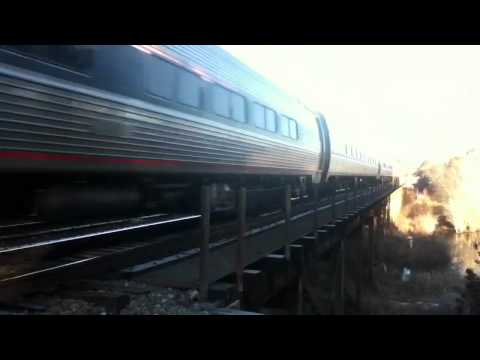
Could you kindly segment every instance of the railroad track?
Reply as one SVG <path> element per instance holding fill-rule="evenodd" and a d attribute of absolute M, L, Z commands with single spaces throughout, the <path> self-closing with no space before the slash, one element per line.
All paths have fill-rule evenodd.
<path fill-rule="evenodd" d="M 140 259 L 148 258 L 148 251 L 161 244 L 160 240 L 155 241 L 150 239 L 157 237 L 164 239 L 163 235 L 180 232 L 192 227 L 201 216 L 197 215 L 188 215 L 170 216 L 163 214 L 155 214 L 127 219 L 120 219 L 73 226 L 38 230 L 29 233 L 21 232 L 2 237 L 0 252 L 0 300 L 5 300 L 21 294 L 39 289 L 48 282 L 54 282 L 80 275 L 94 275 L 104 267 L 105 263 L 107 269 L 112 271 L 122 267 L 131 265 Z"/>

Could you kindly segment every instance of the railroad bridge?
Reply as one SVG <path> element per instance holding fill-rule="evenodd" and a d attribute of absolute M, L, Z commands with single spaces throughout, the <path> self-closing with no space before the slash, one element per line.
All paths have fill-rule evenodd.
<path fill-rule="evenodd" d="M 201 299 L 233 304 L 246 310 L 266 313 L 284 308 L 296 313 L 343 313 L 346 301 L 361 299 L 362 285 L 371 281 L 376 248 L 388 222 L 389 196 L 399 185 L 390 165 L 342 141 L 341 133 L 331 132 L 324 115 L 309 108 L 219 47 L 194 45 L 0 45 L 0 123 L 4 136 L 0 137 L 0 170 L 2 178 L 0 217 L 0 300 L 9 301 L 23 294 L 82 278 L 106 276 L 137 279 L 167 287 L 198 289 Z"/>
<path fill-rule="evenodd" d="M 334 187 L 322 194 L 316 193 L 314 199 L 293 199 L 289 185 L 271 190 L 284 199 L 282 208 L 261 216 L 248 216 L 248 202 L 260 196 L 257 190 L 237 189 L 237 214 L 235 219 L 219 223 L 211 220 L 210 185 L 204 185 L 201 192 L 202 214 L 174 216 L 159 215 L 99 224 L 84 230 L 77 228 L 56 229 L 56 233 L 37 231 L 35 242 L 26 240 L 0 250 L 0 259 L 4 265 L 30 262 L 26 269 L 18 268 L 12 273 L 3 270 L 0 281 L 0 293 L 4 301 L 43 287 L 76 279 L 114 273 L 123 278 L 133 278 L 145 282 L 168 287 L 198 289 L 201 300 L 217 301 L 224 306 L 259 313 L 323 313 L 344 314 L 346 300 L 361 302 L 363 287 L 372 285 L 376 251 L 385 233 L 386 226 L 389 222 L 390 196 L 400 186 L 395 180 L 374 185 L 360 182 Z M 353 283 L 347 284 L 348 258 L 355 258 L 352 270 Z M 3 233 L 17 240 L 19 233 L 5 226 Z M 320 282 L 323 290 L 317 289 Z"/>

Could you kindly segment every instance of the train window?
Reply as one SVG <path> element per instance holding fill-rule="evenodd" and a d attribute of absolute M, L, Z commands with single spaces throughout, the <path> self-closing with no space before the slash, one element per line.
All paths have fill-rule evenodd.
<path fill-rule="evenodd" d="M 288 137 L 289 135 L 289 119 L 286 117 L 282 115 L 280 119 L 281 119 L 280 128 L 281 126 L 281 134 Z"/>
<path fill-rule="evenodd" d="M 201 81 L 199 77 L 190 72 L 181 69 L 179 72 L 178 84 L 178 88 L 177 99 L 180 103 L 194 107 L 199 107 L 200 103 Z"/>
<path fill-rule="evenodd" d="M 173 99 L 174 95 L 176 67 L 173 65 L 161 59 L 154 57 L 149 57 L 152 65 L 151 68 L 151 73 L 147 79 L 148 85 L 148 89 L 152 94 L 171 100 Z"/>
<path fill-rule="evenodd" d="M 253 119 L 256 126 L 256 127 L 265 129 L 266 125 L 265 124 L 265 109 L 263 106 L 256 103 L 253 103 L 252 114 Z"/>
<path fill-rule="evenodd" d="M 231 93 L 231 97 L 232 117 L 233 119 L 240 122 L 245 122 L 246 118 L 245 114 L 247 114 L 245 110 L 246 106 L 245 99 L 241 96 L 237 94 L 233 93 Z"/>
<path fill-rule="evenodd" d="M 222 87 L 215 85 L 213 89 L 213 110 L 215 114 L 225 117 L 229 117 L 230 115 L 229 104 L 229 91 Z"/>
<path fill-rule="evenodd" d="M 290 137 L 293 139 L 297 139 L 298 137 L 298 133 L 297 124 L 295 120 L 291 119 L 289 119 L 289 127 Z"/>
<path fill-rule="evenodd" d="M 276 115 L 274 111 L 270 109 L 266 108 L 266 113 L 265 111 L 266 119 L 266 129 L 272 132 L 276 132 L 277 127 L 276 120 Z"/>
<path fill-rule="evenodd" d="M 8 45 L 6 48 L 18 53 L 43 61 L 71 69 L 80 72 L 87 72 L 93 65 L 94 51 L 93 47 L 88 45 Z"/>

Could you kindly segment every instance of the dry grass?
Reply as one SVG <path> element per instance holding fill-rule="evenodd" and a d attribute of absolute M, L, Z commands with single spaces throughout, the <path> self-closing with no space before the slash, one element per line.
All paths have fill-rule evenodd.
<path fill-rule="evenodd" d="M 462 274 L 451 266 L 452 255 L 451 240 L 448 236 L 422 237 L 413 237 L 413 247 L 410 248 L 408 239 L 399 234 L 392 236 L 386 237 L 379 250 L 380 259 L 386 266 L 387 272 L 382 265 L 376 269 L 375 277 L 378 290 L 377 294 L 369 294 L 366 304 L 368 312 L 374 314 L 444 314 L 454 312 L 455 294 L 459 292 L 463 284 Z M 412 271 L 409 281 L 403 282 L 401 278 L 404 266 Z"/>
<path fill-rule="evenodd" d="M 381 246 L 380 259 L 390 267 L 401 268 L 406 267 L 414 269 L 418 271 L 437 271 L 445 269 L 450 266 L 452 258 L 452 253 L 449 238 L 445 236 L 433 237 L 413 237 L 413 247 L 410 249 L 409 242 L 404 236 L 396 235 L 390 237 L 386 237 Z"/>
<path fill-rule="evenodd" d="M 392 314 L 396 315 L 407 314 L 451 314 L 456 312 L 456 304 L 455 299 L 458 295 L 459 286 L 462 284 L 462 279 L 461 274 L 456 271 L 451 269 L 443 271 L 421 272 L 413 272 L 411 279 L 407 282 L 401 282 L 401 271 L 396 269 L 385 273 L 377 270 L 376 278 L 377 286 L 379 291 L 375 294 L 370 294 L 365 298 L 364 307 L 366 312 L 372 314 Z"/>
<path fill-rule="evenodd" d="M 462 281 L 462 277 L 460 273 L 454 270 L 432 271 L 417 271 L 413 270 L 409 281 L 405 282 L 401 282 L 401 270 L 394 269 L 386 273 L 380 273 L 377 271 L 376 277 L 378 286 L 382 294 L 385 296 L 397 299 L 407 300 L 413 298 L 421 298 L 428 299 L 440 296 L 444 294 L 455 290 Z"/>

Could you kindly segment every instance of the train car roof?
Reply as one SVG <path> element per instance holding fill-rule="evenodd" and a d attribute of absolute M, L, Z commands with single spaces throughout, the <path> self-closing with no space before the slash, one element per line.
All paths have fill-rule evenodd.
<path fill-rule="evenodd" d="M 191 68 L 206 72 L 214 81 L 232 89 L 250 96 L 264 102 L 265 105 L 269 105 L 290 116 L 300 120 L 306 115 L 315 116 L 315 113 L 308 108 L 296 98 L 281 89 L 271 81 L 267 79 L 243 63 L 221 47 L 213 45 L 154 45 L 154 47 L 181 61 Z"/>

